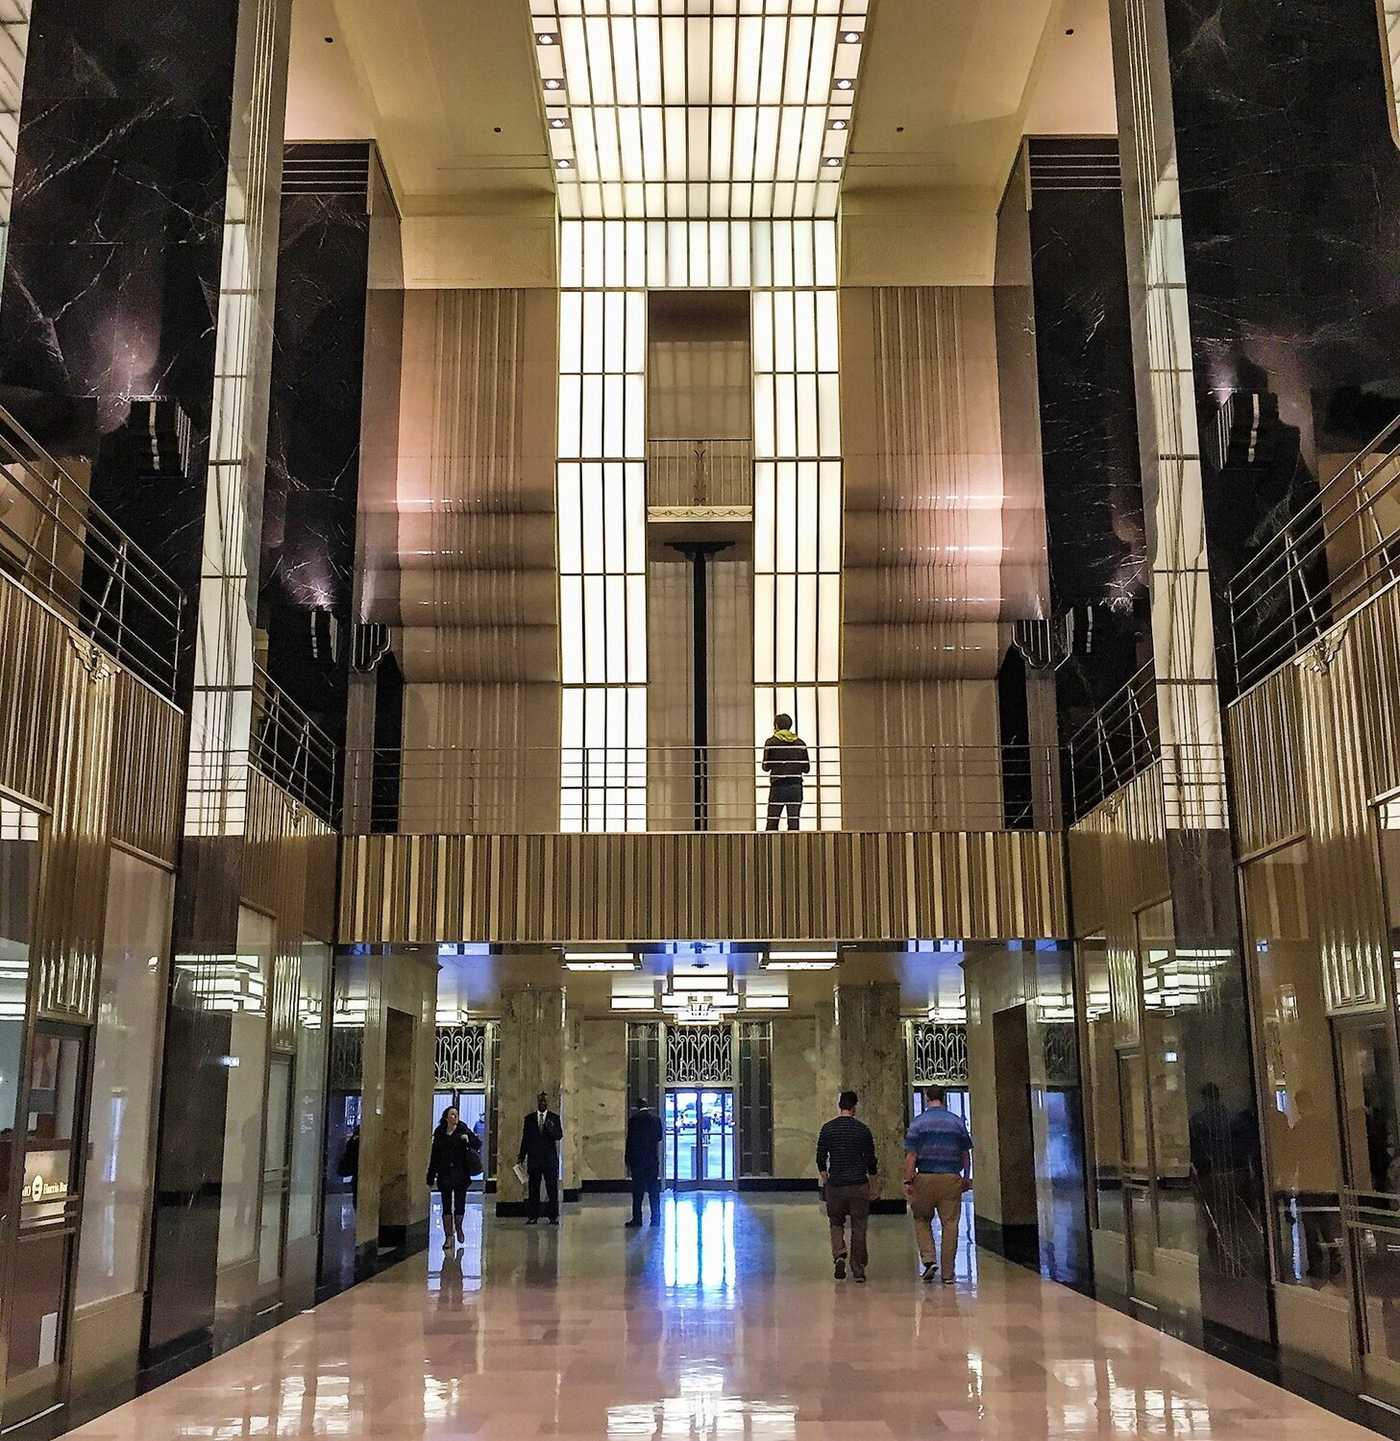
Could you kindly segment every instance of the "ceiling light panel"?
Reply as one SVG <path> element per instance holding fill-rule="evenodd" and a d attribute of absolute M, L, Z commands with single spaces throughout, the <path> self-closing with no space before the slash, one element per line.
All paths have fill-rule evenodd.
<path fill-rule="evenodd" d="M 564 100 L 570 124 L 548 131 L 562 216 L 587 218 L 829 217 L 835 214 L 871 0 L 530 0 L 537 67 L 550 111 Z M 847 120 L 845 128 L 828 124 L 835 115 Z"/>

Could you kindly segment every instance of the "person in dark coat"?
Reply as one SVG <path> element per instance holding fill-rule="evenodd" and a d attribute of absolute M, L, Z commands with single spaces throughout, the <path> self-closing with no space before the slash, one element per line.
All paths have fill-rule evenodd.
<path fill-rule="evenodd" d="M 526 1166 L 528 1179 L 527 1224 L 536 1224 L 539 1217 L 541 1184 L 545 1188 L 548 1200 L 548 1217 L 550 1224 L 558 1224 L 559 1159 L 558 1146 L 563 1137 L 562 1124 L 558 1114 L 548 1108 L 548 1095 L 543 1091 L 538 1094 L 536 1110 L 525 1115 L 517 1163 Z"/>
<path fill-rule="evenodd" d="M 644 1194 L 648 1199 L 651 1224 L 658 1223 L 660 1208 L 660 1147 L 663 1137 L 662 1122 L 645 1099 L 638 1099 L 629 1120 L 625 1146 L 625 1163 L 631 1179 L 632 1201 L 632 1215 L 626 1225 L 639 1228 L 642 1224 L 642 1201 Z"/>
<path fill-rule="evenodd" d="M 810 772 L 810 758 L 807 746 L 793 729 L 792 717 L 784 712 L 775 716 L 775 730 L 764 744 L 762 769 L 770 778 L 766 830 L 778 831 L 783 813 L 786 809 L 789 831 L 798 828 L 804 793 L 804 776 Z"/>
<path fill-rule="evenodd" d="M 436 1186 L 440 1193 L 445 1246 L 450 1250 L 454 1243 L 464 1241 L 463 1222 L 466 1194 L 473 1177 L 481 1172 L 481 1142 L 472 1130 L 461 1121 L 456 1107 L 450 1105 L 444 1112 L 433 1136 L 426 1179 L 429 1188 Z"/>

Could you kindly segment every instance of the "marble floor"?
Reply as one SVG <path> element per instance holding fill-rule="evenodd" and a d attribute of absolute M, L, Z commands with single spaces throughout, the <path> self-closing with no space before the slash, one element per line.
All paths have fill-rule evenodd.
<path fill-rule="evenodd" d="M 519 1441 L 537 1437 L 776 1441 L 927 1441 L 931 1438 L 1226 1437 L 1242 1441 L 1362 1441 L 1375 1435 L 1066 1289 L 965 1246 L 955 1287 L 918 1283 L 908 1222 L 896 1216 L 872 1221 L 870 1284 L 833 1281 L 816 1197 L 743 1198 L 713 1193 L 667 1201 L 661 1227 L 624 1231 L 625 1209 L 611 1198 L 570 1209 L 558 1230 L 470 1214 L 467 1244 L 455 1259 L 434 1248 L 78 1430 L 83 1441 L 135 1441 L 139 1438 L 375 1438 L 379 1441 L 456 1437 Z"/>

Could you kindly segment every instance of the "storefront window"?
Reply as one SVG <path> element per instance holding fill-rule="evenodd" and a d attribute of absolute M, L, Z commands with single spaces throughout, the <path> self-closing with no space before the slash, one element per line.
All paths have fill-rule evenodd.
<path fill-rule="evenodd" d="M 1192 1178 L 1192 1127 L 1230 1125 L 1217 1098 L 1201 1097 L 1194 1117 L 1185 1077 L 1182 1014 L 1201 1002 L 1194 970 L 1177 956 L 1172 905 L 1169 901 L 1148 908 L 1138 915 L 1139 964 L 1141 969 L 1143 1054 L 1151 1113 L 1152 1169 L 1157 1195 L 1157 1244 L 1165 1249 L 1195 1255 L 1197 1207 Z"/>
<path fill-rule="evenodd" d="M 1311 881 L 1308 843 L 1303 840 L 1244 866 L 1246 920 L 1253 966 L 1263 1072 L 1261 1102 L 1269 1162 L 1268 1190 L 1274 1221 L 1275 1275 L 1279 1282 L 1345 1295 L 1343 1230 L 1340 1211 L 1341 1161 L 1330 1026 L 1323 993 L 1321 960 L 1311 906 Z"/>
<path fill-rule="evenodd" d="M 229 1033 L 226 1063 L 228 1075 L 219 1224 L 217 1305 L 220 1310 L 247 1305 L 255 1290 L 261 1192 L 268 1037 L 268 1001 L 274 946 L 274 924 L 271 916 L 240 906 L 236 955 L 217 958 L 220 972 L 215 1006 L 228 1014 Z"/>
<path fill-rule="evenodd" d="M 40 820 L 38 814 L 8 799 L 0 797 L 0 1187 L 8 1190 L 15 1154 L 15 1129 L 23 1053 L 32 921 L 39 852 Z"/>
<path fill-rule="evenodd" d="M 1100 1229 L 1122 1233 L 1124 1229 L 1122 1178 L 1124 1158 L 1114 1017 L 1112 1008 L 1107 948 L 1103 936 L 1089 936 L 1078 943 L 1082 1015 L 1084 1019 L 1084 1056 L 1089 1085 L 1089 1097 L 1094 1163 L 1094 1195 L 1095 1223 Z"/>
<path fill-rule="evenodd" d="M 326 1002 L 330 981 L 331 947 L 308 938 L 303 943 L 302 952 L 291 1164 L 291 1188 L 287 1238 L 289 1244 L 315 1233 L 325 1124 L 325 1104 L 327 1027 Z"/>
<path fill-rule="evenodd" d="M 89 1155 L 84 1184 L 83 1221 L 76 1299 L 80 1306 L 141 1290 L 147 1196 L 150 1185 L 154 1091 L 164 970 L 162 964 L 170 926 L 173 876 L 123 851 L 113 851 L 110 862 L 108 902 L 95 1036 L 89 1131 Z"/>

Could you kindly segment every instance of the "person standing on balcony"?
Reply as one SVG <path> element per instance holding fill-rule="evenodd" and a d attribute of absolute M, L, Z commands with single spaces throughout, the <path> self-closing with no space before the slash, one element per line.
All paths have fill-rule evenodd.
<path fill-rule="evenodd" d="M 779 830 L 781 817 L 786 809 L 789 831 L 798 829 L 804 793 L 804 777 L 811 770 L 808 748 L 793 728 L 792 716 L 780 712 L 775 718 L 774 732 L 765 743 L 762 765 L 770 780 L 766 830 L 771 832 Z"/>

